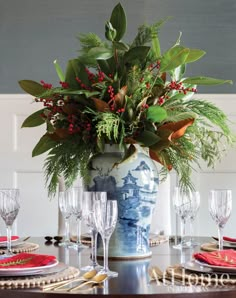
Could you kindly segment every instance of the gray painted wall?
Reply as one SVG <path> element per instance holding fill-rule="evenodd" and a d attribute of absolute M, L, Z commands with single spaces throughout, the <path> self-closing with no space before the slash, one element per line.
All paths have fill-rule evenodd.
<path fill-rule="evenodd" d="M 64 69 L 68 59 L 75 58 L 80 45 L 76 37 L 77 33 L 95 32 L 103 38 L 105 20 L 109 19 L 112 8 L 119 2 L 112 0 L 8 0 L 0 0 L 0 93 L 24 93 L 19 87 L 17 82 L 22 79 L 43 80 L 47 82 L 57 83 L 53 63 L 56 58 Z M 130 42 L 135 34 L 138 26 L 145 22 L 151 23 L 167 16 L 174 17 L 161 29 L 160 37 L 163 52 L 174 43 L 180 31 L 183 31 L 182 42 L 185 46 L 204 49 L 207 53 L 199 62 L 190 64 L 187 71 L 187 75 L 204 75 L 235 80 L 234 85 L 227 85 L 211 87 L 199 87 L 199 93 L 235 93 L 236 87 L 236 0 L 126 0 L 121 2 L 125 8 L 128 20 L 128 31 L 125 40 Z"/>

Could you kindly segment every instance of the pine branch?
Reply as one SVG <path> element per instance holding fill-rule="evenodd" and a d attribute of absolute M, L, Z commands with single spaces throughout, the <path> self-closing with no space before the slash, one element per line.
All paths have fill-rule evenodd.
<path fill-rule="evenodd" d="M 44 165 L 46 182 L 48 183 L 48 192 L 50 196 L 56 193 L 59 180 L 58 181 L 59 177 L 63 177 L 65 181 L 66 188 L 69 188 L 78 176 L 79 172 L 82 178 L 86 181 L 90 180 L 89 179 L 88 172 L 88 165 L 92 150 L 88 150 L 88 146 L 82 143 L 79 144 L 66 141 L 61 143 L 50 151 L 45 161 Z"/>

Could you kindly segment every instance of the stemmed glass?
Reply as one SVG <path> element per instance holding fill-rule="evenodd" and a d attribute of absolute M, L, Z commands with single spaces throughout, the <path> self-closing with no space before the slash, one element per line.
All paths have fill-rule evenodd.
<path fill-rule="evenodd" d="M 101 236 L 103 242 L 104 264 L 104 265 L 103 269 L 98 273 L 103 274 L 107 274 L 107 276 L 114 277 L 118 276 L 118 273 L 113 271 L 109 270 L 108 265 L 108 255 L 109 241 L 112 234 L 115 228 L 117 222 L 118 212 L 117 201 L 115 200 L 107 200 L 107 202 L 99 201 L 95 202 L 94 218 L 97 229 Z"/>
<path fill-rule="evenodd" d="M 64 242 L 60 242 L 59 245 L 60 246 L 68 247 L 72 244 L 70 240 L 70 234 L 69 221 L 72 214 L 72 208 L 71 197 L 68 192 L 69 191 L 62 191 L 58 193 L 59 207 L 65 222 L 65 237 Z"/>
<path fill-rule="evenodd" d="M 215 189 L 210 191 L 209 204 L 209 210 L 212 218 L 215 222 L 217 224 L 218 232 L 218 249 L 221 250 L 223 249 L 223 229 L 230 216 L 232 208 L 232 191 L 228 189 Z"/>
<path fill-rule="evenodd" d="M 72 211 L 72 215 L 74 215 L 76 220 L 77 230 L 77 238 L 76 243 L 73 244 L 72 247 L 79 249 L 87 248 L 87 246 L 81 243 L 81 227 L 82 213 L 83 193 L 83 188 L 81 187 L 73 187 L 66 192 L 68 192 L 68 196 L 70 196 L 71 207 Z"/>
<path fill-rule="evenodd" d="M 19 199 L 19 189 L 0 189 L 0 214 L 4 221 L 6 225 L 7 235 L 7 252 L 5 256 L 4 254 L 4 257 L 8 257 L 12 255 L 13 255 L 11 248 L 12 227 L 14 221 L 18 214 L 20 206 Z"/>
<path fill-rule="evenodd" d="M 180 218 L 181 222 L 181 241 L 180 243 L 173 246 L 173 248 L 178 249 L 189 248 L 190 246 L 189 242 L 186 241 L 186 221 L 190 218 L 191 206 L 191 201 L 189 195 L 182 192 L 180 188 L 176 187 L 173 194 L 173 201 L 174 209 L 176 213 Z"/>
<path fill-rule="evenodd" d="M 98 201 L 106 202 L 107 200 L 107 194 L 108 193 L 104 192 L 85 191 L 83 194 L 83 218 L 85 222 L 88 227 L 91 234 L 91 264 L 87 266 L 81 268 L 79 269 L 89 271 L 94 269 L 99 270 L 103 267 L 99 265 L 97 261 L 97 239 L 98 231 L 95 223 L 94 216 L 95 202 Z"/>
<path fill-rule="evenodd" d="M 190 236 L 189 245 L 192 247 L 198 245 L 200 244 L 196 242 L 195 243 L 193 236 L 194 232 L 193 234 L 193 223 L 197 215 L 198 211 L 200 207 L 200 193 L 197 191 L 193 191 L 189 193 L 191 206 L 190 211 L 190 215 L 189 219 L 190 225 Z"/>

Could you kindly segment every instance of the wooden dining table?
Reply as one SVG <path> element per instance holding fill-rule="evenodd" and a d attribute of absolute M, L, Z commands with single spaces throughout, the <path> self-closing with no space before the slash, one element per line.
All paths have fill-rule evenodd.
<path fill-rule="evenodd" d="M 180 282 L 176 283 L 167 283 L 151 281 L 148 273 L 148 269 L 154 266 L 158 266 L 161 270 L 165 270 L 168 266 L 182 263 L 188 261 L 191 257 L 194 251 L 199 251 L 201 247 L 197 246 L 192 249 L 178 250 L 173 248 L 173 242 L 167 241 L 151 248 L 152 252 L 152 256 L 146 259 L 126 260 L 109 260 L 109 266 L 111 270 L 118 272 L 118 277 L 106 280 L 102 286 L 91 287 L 88 291 L 79 291 L 74 293 L 70 293 L 66 291 L 43 291 L 39 288 L 7 289 L 0 289 L 0 298 L 43 298 L 47 297 L 54 298 L 59 298 L 74 297 L 70 295 L 78 297 L 86 296 L 88 298 L 92 297 L 99 298 L 103 297 L 120 298 L 138 298 L 145 297 L 172 298 L 176 297 L 190 298 L 197 297 L 202 298 L 206 297 L 211 298 L 236 298 L 236 286 L 215 286 L 213 285 L 206 287 L 199 285 L 186 285 Z M 39 248 L 34 253 L 55 255 L 59 261 L 71 266 L 78 268 L 88 265 L 90 261 L 90 249 L 86 248 L 79 252 L 73 248 L 67 248 L 59 246 L 57 242 L 45 242 L 44 238 L 31 237 L 28 241 L 39 244 Z M 201 243 L 212 241 L 212 239 L 205 237 L 201 237 L 196 239 Z M 102 264 L 103 260 L 99 258 L 99 263 Z"/>

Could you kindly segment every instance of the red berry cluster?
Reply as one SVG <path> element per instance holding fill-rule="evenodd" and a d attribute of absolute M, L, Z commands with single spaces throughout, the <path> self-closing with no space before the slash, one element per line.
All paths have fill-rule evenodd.
<path fill-rule="evenodd" d="M 98 74 L 98 82 L 103 82 L 104 78 L 105 78 L 105 74 L 101 71 L 99 71 Z"/>
<path fill-rule="evenodd" d="M 85 68 L 86 74 L 87 72 L 88 80 L 91 81 L 93 83 L 95 83 L 94 79 L 95 75 L 91 72 L 90 71 L 88 68 Z"/>
<path fill-rule="evenodd" d="M 181 93 L 182 92 L 185 94 L 187 94 L 187 92 L 197 92 L 197 89 L 195 88 L 184 88 L 183 83 L 181 82 L 171 81 L 167 87 L 172 90 L 177 90 Z"/>
<path fill-rule="evenodd" d="M 69 84 L 66 82 L 60 81 L 60 83 L 62 87 L 62 88 L 67 89 L 69 88 Z"/>
<path fill-rule="evenodd" d="M 125 110 L 125 108 L 121 108 L 116 111 L 118 113 L 123 113 Z"/>
<path fill-rule="evenodd" d="M 42 80 L 40 82 L 43 86 L 43 88 L 47 89 L 51 89 L 52 88 L 52 84 L 46 83 Z"/>
<path fill-rule="evenodd" d="M 149 107 L 149 105 L 147 104 L 142 104 L 141 109 L 142 110 L 148 109 Z"/>
<path fill-rule="evenodd" d="M 91 88 L 90 88 L 83 83 L 82 82 L 77 76 L 76 78 L 75 78 L 78 83 L 80 84 L 81 88 L 87 90 L 91 90 Z"/>

